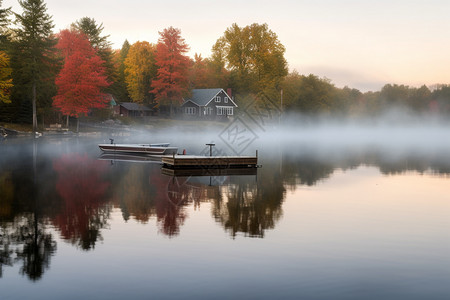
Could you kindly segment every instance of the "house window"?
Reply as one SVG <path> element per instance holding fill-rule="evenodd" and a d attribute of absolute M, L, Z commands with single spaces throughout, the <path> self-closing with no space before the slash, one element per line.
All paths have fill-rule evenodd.
<path fill-rule="evenodd" d="M 228 116 L 233 115 L 233 107 L 217 107 L 217 115 L 226 115 Z"/>
<path fill-rule="evenodd" d="M 224 97 L 224 103 L 228 103 L 228 97 Z"/>
<path fill-rule="evenodd" d="M 215 102 L 220 102 L 221 100 L 220 96 L 216 96 L 215 98 Z"/>
<path fill-rule="evenodd" d="M 212 114 L 212 110 L 214 110 L 210 107 L 205 107 L 204 110 L 204 115 L 211 115 Z"/>
<path fill-rule="evenodd" d="M 185 107 L 185 113 L 189 115 L 195 115 L 196 113 L 196 108 L 194 107 Z"/>

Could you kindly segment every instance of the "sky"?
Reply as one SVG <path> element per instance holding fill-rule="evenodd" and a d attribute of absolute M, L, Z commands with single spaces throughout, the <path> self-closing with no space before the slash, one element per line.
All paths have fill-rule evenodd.
<path fill-rule="evenodd" d="M 180 28 L 182 36 L 190 47 L 189 56 L 193 57 L 196 52 L 205 58 L 211 56 L 211 47 L 234 22 L 242 27 L 255 23 L 266 23 L 277 36 L 286 49 L 285 57 L 289 65 L 289 70 L 307 75 L 312 74 L 330 79 L 338 88 L 346 86 L 364 91 L 378 91 L 387 83 L 414 86 L 441 84 L 450 84 L 450 0 L 299 0 L 239 0 L 216 1 L 212 0 L 179 0 L 163 1 L 129 0 L 125 1 L 109 0 L 46 0 L 48 12 L 53 18 L 56 32 L 67 27 L 72 23 L 83 17 L 93 18 L 104 27 L 104 31 L 115 49 L 120 49 L 126 39 L 131 43 L 138 41 L 157 42 L 160 31 L 170 26 Z M 15 13 L 22 13 L 17 0 L 3 0 L 3 7 L 11 7 Z"/>

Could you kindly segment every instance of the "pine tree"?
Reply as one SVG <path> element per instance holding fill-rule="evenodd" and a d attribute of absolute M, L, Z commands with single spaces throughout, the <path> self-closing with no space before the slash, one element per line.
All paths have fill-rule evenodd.
<path fill-rule="evenodd" d="M 8 18 L 11 12 L 11 8 L 1 8 L 2 6 L 2 0 L 0 0 L 0 51 L 2 50 L 6 50 L 6 46 L 8 39 L 9 33 L 8 29 L 10 22 L 9 18 Z"/>
<path fill-rule="evenodd" d="M 103 24 L 97 24 L 94 18 L 84 17 L 72 24 L 72 28 L 80 31 L 84 33 L 88 38 L 92 46 L 97 52 L 97 53 L 104 62 L 104 66 L 106 70 L 106 74 L 107 78 L 111 85 L 106 91 L 106 92 L 114 94 L 118 94 L 120 89 L 117 83 L 119 79 L 119 74 L 114 66 L 113 55 L 111 44 L 108 39 L 110 35 L 101 35 L 104 29 Z"/>
<path fill-rule="evenodd" d="M 43 0 L 25 0 L 19 2 L 23 9 L 22 15 L 15 14 L 16 18 L 15 22 L 18 27 L 15 33 L 15 38 L 11 58 L 11 63 L 13 70 L 13 76 L 14 84 L 13 97 L 20 99 L 31 99 L 33 117 L 33 130 L 37 131 L 37 102 L 42 102 L 40 106 L 51 105 L 51 93 L 55 92 L 54 81 L 54 72 L 56 64 L 55 55 L 55 48 L 56 40 L 52 34 L 53 24 L 51 17 L 47 12 L 46 5 Z"/>
<path fill-rule="evenodd" d="M 8 17 L 10 13 L 10 8 L 6 9 L 0 8 L 0 103 L 10 103 L 10 91 L 12 87 L 12 81 L 11 74 L 12 70 L 11 70 L 9 61 L 10 61 L 9 57 L 5 51 L 7 49 L 8 37 L 8 29 L 9 21 Z M 0 7 L 2 6 L 2 0 L 0 0 Z"/>

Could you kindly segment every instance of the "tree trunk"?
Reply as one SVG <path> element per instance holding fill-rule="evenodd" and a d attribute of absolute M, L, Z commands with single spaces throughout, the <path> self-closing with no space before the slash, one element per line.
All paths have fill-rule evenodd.
<path fill-rule="evenodd" d="M 32 119 L 33 125 L 33 133 L 37 132 L 37 121 L 36 104 L 36 82 L 33 82 L 32 89 L 32 105 L 33 121 Z"/>
<path fill-rule="evenodd" d="M 66 123 L 66 127 L 69 128 L 69 115 L 67 115 Z"/>
<path fill-rule="evenodd" d="M 77 117 L 77 125 L 76 132 L 79 133 L 79 117 Z"/>

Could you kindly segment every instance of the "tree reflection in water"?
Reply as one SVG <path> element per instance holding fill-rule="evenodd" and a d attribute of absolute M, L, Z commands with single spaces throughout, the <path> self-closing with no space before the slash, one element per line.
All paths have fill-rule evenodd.
<path fill-rule="evenodd" d="M 120 208 L 125 221 L 131 218 L 146 224 L 151 218 L 155 218 L 159 232 L 170 237 L 177 236 L 188 217 L 187 206 L 192 205 L 195 210 L 203 203 L 210 203 L 212 216 L 234 238 L 239 235 L 263 238 L 268 230 L 273 229 L 283 214 L 282 207 L 286 189 L 296 190 L 300 184 L 311 186 L 331 176 L 335 171 L 356 168 L 362 165 L 377 167 L 382 174 L 399 174 L 411 171 L 422 173 L 428 172 L 448 177 L 450 173 L 450 163 L 447 153 L 440 152 L 423 154 L 419 152 L 395 153 L 377 149 L 337 149 L 327 149 L 320 151 L 315 147 L 301 146 L 302 151 L 292 151 L 286 154 L 268 153 L 256 175 L 222 176 L 209 175 L 205 176 L 162 176 L 160 166 L 156 164 L 119 163 L 112 165 L 107 161 L 100 161 L 85 154 L 75 154 L 46 157 L 44 151 L 38 157 L 36 142 L 25 147 L 2 148 L 6 154 L 0 157 L 0 277 L 6 266 L 19 265 L 21 273 L 32 280 L 38 280 L 49 267 L 51 258 L 56 249 L 56 242 L 47 229 L 49 223 L 54 224 L 62 237 L 83 250 L 92 249 L 101 238 L 101 229 L 107 227 L 112 206 Z"/>
<path fill-rule="evenodd" d="M 56 252 L 56 243 L 51 234 L 45 231 L 45 225 L 37 218 L 36 214 L 29 213 L 15 218 L 13 222 L 9 222 L 1 224 L 0 247 L 0 278 L 2 274 L 2 265 L 12 266 L 13 263 L 22 262 L 22 266 L 20 270 L 22 275 L 26 275 L 33 281 L 39 280 L 42 276 L 45 270 L 49 268 L 51 256 Z"/>
<path fill-rule="evenodd" d="M 103 238 L 99 230 L 107 226 L 111 208 L 107 203 L 107 199 L 106 194 L 109 184 L 103 177 L 106 170 L 107 162 L 95 160 L 86 155 L 72 154 L 62 156 L 54 161 L 53 165 L 55 171 L 58 175 L 57 181 L 55 186 L 56 190 L 63 200 L 61 211 L 52 220 L 55 225 L 60 231 L 63 238 L 80 247 L 84 250 L 88 250 L 95 247 L 95 243 Z"/>
<path fill-rule="evenodd" d="M 279 172 L 273 167 L 268 166 L 259 170 L 257 176 L 241 177 L 230 177 L 230 180 L 220 188 L 224 198 L 218 198 L 213 201 L 212 213 L 216 221 L 220 222 L 230 233 L 233 238 L 239 233 L 243 233 L 246 236 L 263 238 L 267 229 L 273 229 L 276 222 L 282 217 L 282 210 L 281 205 L 284 198 L 285 189 Z"/>
<path fill-rule="evenodd" d="M 41 278 L 50 265 L 51 256 L 56 252 L 56 242 L 52 234 L 47 231 L 47 221 L 44 216 L 51 210 L 49 205 L 53 199 L 51 194 L 43 193 L 41 187 L 46 179 L 36 175 L 39 168 L 41 174 L 46 174 L 46 163 L 42 160 L 38 160 L 37 151 L 37 142 L 33 140 L 27 147 L 13 147 L 14 151 L 9 148 L 2 149 L 7 155 L 0 160 L 0 188 L 1 192 L 0 205 L 0 277 L 2 276 L 3 266 L 11 266 L 15 264 L 21 264 L 20 273 L 35 281 Z"/>

